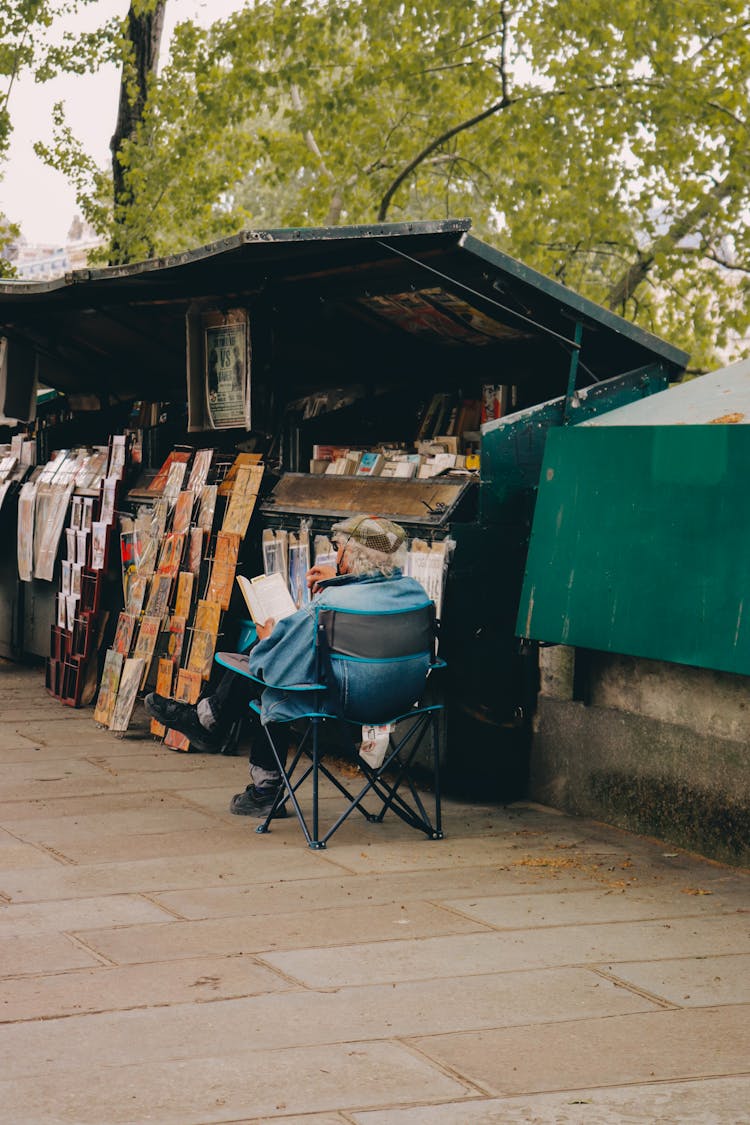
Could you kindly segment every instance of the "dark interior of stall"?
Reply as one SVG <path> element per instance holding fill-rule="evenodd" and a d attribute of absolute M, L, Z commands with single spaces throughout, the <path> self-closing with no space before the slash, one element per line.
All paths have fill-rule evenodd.
<path fill-rule="evenodd" d="M 509 414 L 565 394 L 576 354 L 579 388 L 636 368 L 652 357 L 648 344 L 634 335 L 621 337 L 613 347 L 613 330 L 560 301 L 561 286 L 540 287 L 537 276 L 503 276 L 483 257 L 468 253 L 455 236 L 467 227 L 456 224 L 423 249 L 418 237 L 399 239 L 397 249 L 378 239 L 289 246 L 237 245 L 230 251 L 142 274 L 127 271 L 91 271 L 89 284 L 56 303 L 54 293 L 14 308 L 14 327 L 38 348 L 40 377 L 61 393 L 40 408 L 35 428 L 40 462 L 55 448 L 105 441 L 107 435 L 128 429 L 140 436 L 141 475 L 155 470 L 175 445 L 262 452 L 267 468 L 263 502 L 251 527 L 291 525 L 300 518 L 293 506 L 280 515 L 269 495 L 284 473 L 307 474 L 316 445 L 374 448 L 385 442 L 411 449 L 418 438 L 440 435 L 441 424 L 424 434 L 424 422 L 437 394 L 447 395 L 443 419 L 446 433 L 452 424 L 461 450 L 480 453 L 478 426 L 463 435 L 454 428 L 463 403 L 481 403 L 486 385 L 504 387 L 503 411 Z M 534 674 L 513 635 L 528 527 L 482 521 L 479 494 L 502 486 L 481 471 L 461 473 L 463 497 L 443 520 L 429 514 L 409 528 L 410 534 L 452 538 L 456 544 L 446 587 L 441 648 L 450 668 L 440 689 L 447 701 L 447 780 L 454 792 L 509 800 L 523 796 Z M 248 309 L 252 349 L 251 430 L 189 432 L 186 396 L 186 319 L 208 309 L 239 308 Z M 318 477 L 320 528 L 336 521 L 325 505 L 326 476 Z M 574 341 L 577 321 L 585 323 L 580 349 Z"/>

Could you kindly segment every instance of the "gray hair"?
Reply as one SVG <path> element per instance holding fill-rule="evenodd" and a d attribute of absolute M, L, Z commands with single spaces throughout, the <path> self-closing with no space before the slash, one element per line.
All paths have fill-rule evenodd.
<path fill-rule="evenodd" d="M 387 553 L 372 548 L 364 546 L 343 532 L 334 532 L 333 539 L 337 547 L 344 546 L 348 569 L 349 573 L 359 576 L 377 576 L 392 577 L 396 570 L 404 570 L 407 557 L 407 547 L 403 543 L 395 552 Z"/>

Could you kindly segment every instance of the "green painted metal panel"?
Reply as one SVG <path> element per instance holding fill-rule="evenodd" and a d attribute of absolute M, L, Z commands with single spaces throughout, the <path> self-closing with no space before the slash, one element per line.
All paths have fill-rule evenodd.
<path fill-rule="evenodd" d="M 548 435 L 517 624 L 519 636 L 746 674 L 750 674 L 750 552 L 750 428 L 742 426 L 575 427 L 553 430 Z"/>

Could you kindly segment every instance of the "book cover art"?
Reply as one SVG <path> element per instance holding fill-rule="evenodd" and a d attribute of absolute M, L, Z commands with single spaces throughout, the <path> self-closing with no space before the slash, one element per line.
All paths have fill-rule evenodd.
<path fill-rule="evenodd" d="M 197 526 L 201 528 L 209 534 L 212 532 L 216 506 L 218 490 L 216 485 L 208 485 L 202 488 L 201 494 L 200 505 L 197 520 Z"/>
<path fill-rule="evenodd" d="M 197 496 L 206 483 L 214 452 L 213 448 L 196 451 L 187 486 L 194 496 Z"/>
<path fill-rule="evenodd" d="M 127 656 L 129 654 L 133 639 L 137 619 L 135 615 L 122 611 L 119 615 L 115 634 L 112 647 L 114 652 Z"/>
<path fill-rule="evenodd" d="M 187 670 L 199 673 L 203 679 L 209 679 L 213 661 L 220 619 L 221 609 L 220 604 L 206 600 L 199 600 L 194 621 L 193 635 L 187 665 Z"/>
<path fill-rule="evenodd" d="M 243 452 L 238 454 L 224 479 L 218 487 L 218 494 L 222 496 L 228 495 L 232 492 L 239 469 L 243 467 L 250 467 L 259 465 L 261 458 L 260 454 Z"/>
<path fill-rule="evenodd" d="M 186 533 L 191 523 L 194 499 L 194 495 L 192 491 L 186 490 L 179 493 L 175 506 L 173 518 L 172 529 L 173 533 Z"/>
<path fill-rule="evenodd" d="M 176 666 L 180 663 L 182 657 L 186 628 L 186 618 L 173 615 L 170 620 L 168 634 L 167 654 L 170 660 L 172 660 Z"/>
<path fill-rule="evenodd" d="M 162 618 L 167 615 L 172 586 L 172 578 L 167 574 L 157 574 L 151 581 L 148 601 L 146 605 L 146 616 Z"/>
<path fill-rule="evenodd" d="M 139 616 L 142 611 L 149 579 L 145 575 L 133 574 L 129 578 L 126 605 L 126 611 L 131 615 Z"/>
<path fill-rule="evenodd" d="M 209 602 L 217 602 L 223 610 L 228 610 L 236 571 L 240 540 L 239 534 L 221 531 L 217 535 L 214 556 L 206 598 Z"/>
<path fill-rule="evenodd" d="M 193 573 L 189 571 L 181 571 L 178 576 L 177 589 L 174 610 L 174 614 L 178 617 L 187 618 L 190 614 L 195 577 Z"/>
<path fill-rule="evenodd" d="M 111 648 L 106 654 L 100 686 L 94 713 L 94 721 L 108 727 L 112 719 L 118 691 L 124 659 L 123 655 Z"/>
<path fill-rule="evenodd" d="M 190 458 L 191 454 L 187 451 L 171 451 L 167 458 L 150 484 L 148 488 L 148 492 L 158 493 L 162 493 L 167 483 L 170 473 L 172 467 L 175 462 L 182 462 L 186 465 Z"/>
<path fill-rule="evenodd" d="M 172 579 L 176 578 L 179 571 L 186 538 L 185 534 L 170 533 L 164 538 L 157 566 L 157 572 L 161 575 L 169 575 Z"/>
<path fill-rule="evenodd" d="M 173 697 L 180 702 L 192 704 L 198 701 L 202 688 L 202 679 L 199 673 L 183 669 L 179 669 L 177 676 L 177 682 Z M 165 744 L 172 749 L 185 751 L 189 750 L 190 744 L 187 737 L 174 730 L 168 729 L 165 738 Z"/>
<path fill-rule="evenodd" d="M 145 686 L 146 681 L 162 624 L 162 618 L 154 616 L 144 616 L 139 628 L 134 651 L 134 657 L 138 659 L 142 666 L 142 676 L 141 689 Z"/>
<path fill-rule="evenodd" d="M 203 557 L 204 531 L 199 527 L 190 528 L 188 554 L 188 570 L 197 578 L 199 577 L 201 564 Z"/>
<path fill-rule="evenodd" d="M 167 698 L 171 697 L 174 677 L 174 662 L 170 659 L 161 658 L 158 662 L 158 668 L 156 682 L 156 692 L 160 695 Z M 155 719 L 151 719 L 150 730 L 153 735 L 160 737 L 164 736 L 166 732 L 166 727 Z"/>
<path fill-rule="evenodd" d="M 91 569 L 98 570 L 102 570 L 106 567 L 109 528 L 106 523 L 99 521 L 94 521 L 91 526 Z"/>
<path fill-rule="evenodd" d="M 125 732 L 128 727 L 141 681 L 144 675 L 144 660 L 137 658 L 124 659 L 114 710 L 109 726 L 110 731 Z"/>
<path fill-rule="evenodd" d="M 222 531 L 238 534 L 241 538 L 245 536 L 256 502 L 264 470 L 262 465 L 244 466 L 238 469 L 231 495 L 222 526 Z"/>

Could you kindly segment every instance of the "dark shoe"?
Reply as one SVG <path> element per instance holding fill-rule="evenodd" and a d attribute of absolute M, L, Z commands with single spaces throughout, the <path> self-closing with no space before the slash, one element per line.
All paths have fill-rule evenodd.
<path fill-rule="evenodd" d="M 271 788 L 259 789 L 251 784 L 241 793 L 234 795 L 230 803 L 230 812 L 236 815 L 255 816 L 263 819 L 271 811 L 279 791 L 279 787 L 275 786 Z M 281 806 L 275 814 L 275 818 L 285 818 L 287 814 L 286 806 Z"/>
<path fill-rule="evenodd" d="M 219 753 L 223 744 L 223 737 L 204 728 L 198 718 L 195 706 L 169 699 L 156 693 L 151 693 L 144 698 L 144 707 L 147 714 L 165 726 L 182 734 L 188 738 L 193 749 L 209 753 Z"/>

